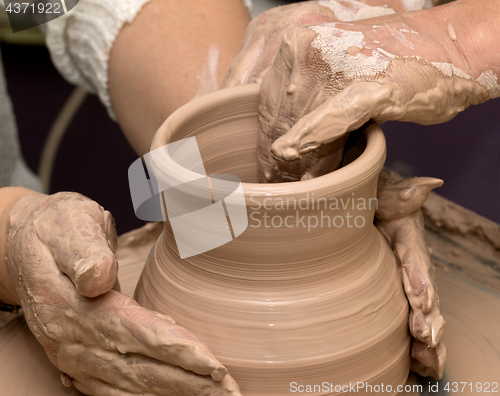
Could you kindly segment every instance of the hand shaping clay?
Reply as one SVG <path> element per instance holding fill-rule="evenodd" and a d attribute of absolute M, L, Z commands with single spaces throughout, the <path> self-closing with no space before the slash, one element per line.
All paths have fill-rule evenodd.
<path fill-rule="evenodd" d="M 383 383 L 395 388 L 405 382 L 409 371 L 408 305 L 392 251 L 373 224 L 378 176 L 385 160 L 385 138 L 377 124 L 370 125 L 353 148 L 344 155 L 344 167 L 332 173 L 315 179 L 295 183 L 257 184 L 258 84 L 220 91 L 192 102 L 171 116 L 157 133 L 152 146 L 152 150 L 181 139 L 195 135 L 207 174 L 231 174 L 240 177 L 247 204 L 249 226 L 242 235 L 223 246 L 196 256 L 180 259 L 172 229 L 168 221 L 147 262 L 136 291 L 136 298 L 143 307 L 170 314 L 179 325 L 193 330 L 210 348 L 238 382 L 244 395 L 289 395 L 291 383 L 304 379 L 315 384 L 326 382 L 341 385 L 359 381 L 374 385 Z M 164 149 L 161 156 L 152 157 L 152 166 L 158 180 L 165 169 L 178 185 L 194 178 L 191 170 L 180 167 Z"/>

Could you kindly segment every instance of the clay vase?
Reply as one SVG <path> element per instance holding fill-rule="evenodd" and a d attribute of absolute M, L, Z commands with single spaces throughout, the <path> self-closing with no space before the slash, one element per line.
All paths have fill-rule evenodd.
<path fill-rule="evenodd" d="M 377 181 L 386 156 L 385 139 L 380 126 L 373 124 L 350 138 L 352 147 L 344 154 L 344 167 L 313 180 L 275 184 L 257 184 L 258 84 L 214 92 L 189 103 L 173 114 L 158 130 L 152 144 L 152 150 L 187 137 L 196 137 L 207 174 L 231 174 L 241 179 L 247 205 L 248 227 L 241 235 L 219 248 L 184 259 L 180 259 L 170 223 L 166 220 L 163 232 L 149 256 L 136 290 L 136 299 L 143 306 L 169 315 L 204 341 L 239 383 L 244 395 L 274 396 L 288 395 L 302 385 L 316 385 L 314 394 L 347 393 L 349 384 L 384 385 L 386 394 L 394 393 L 398 385 L 404 384 L 409 372 L 408 306 L 393 253 L 373 224 Z M 192 179 L 192 172 L 175 163 L 165 150 L 164 155 L 151 160 L 156 172 L 168 171 L 180 183 Z"/>

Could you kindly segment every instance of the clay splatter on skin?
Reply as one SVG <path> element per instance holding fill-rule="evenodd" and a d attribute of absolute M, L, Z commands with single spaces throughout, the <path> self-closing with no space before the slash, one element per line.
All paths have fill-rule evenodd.
<path fill-rule="evenodd" d="M 350 78 L 361 77 L 360 73 L 367 75 L 372 75 L 380 73 L 386 69 L 389 62 L 387 58 L 374 51 L 370 57 L 360 52 L 364 48 L 365 40 L 364 33 L 357 31 L 351 31 L 339 29 L 335 23 L 315 26 L 310 28 L 317 33 L 316 39 L 312 42 L 311 46 L 321 51 L 324 60 L 332 69 L 332 74 L 336 71 L 339 65 L 345 66 L 342 71 Z M 356 55 L 351 55 L 346 59 L 347 50 L 353 46 L 361 48 Z"/>
<path fill-rule="evenodd" d="M 196 77 L 199 82 L 199 87 L 197 92 L 193 99 L 198 97 L 215 91 L 219 89 L 219 85 L 217 81 L 217 74 L 218 70 L 219 60 L 220 51 L 216 45 L 210 45 L 208 52 L 208 57 L 206 62 L 203 66 L 201 71 Z"/>
<path fill-rule="evenodd" d="M 409 12 L 407 11 L 412 11 L 419 10 L 432 7 L 440 2 L 439 0 L 401 0 L 401 3 L 403 7 L 404 11 Z"/>
<path fill-rule="evenodd" d="M 319 1 L 318 3 L 322 6 L 326 7 L 333 11 L 338 21 L 346 22 L 367 19 L 385 15 L 389 15 L 395 13 L 394 9 L 387 6 L 370 6 L 360 1 L 350 0 L 339 1 L 334 0 L 330 1 Z"/>
<path fill-rule="evenodd" d="M 484 72 L 478 77 L 477 82 L 485 86 L 488 90 L 490 94 L 490 98 L 495 98 L 500 97 L 500 86 L 498 83 L 498 79 L 496 75 L 490 70 Z"/>
<path fill-rule="evenodd" d="M 455 29 L 452 23 L 449 23 L 447 27 L 448 34 L 452 41 L 456 41 L 457 39 L 457 37 Z"/>

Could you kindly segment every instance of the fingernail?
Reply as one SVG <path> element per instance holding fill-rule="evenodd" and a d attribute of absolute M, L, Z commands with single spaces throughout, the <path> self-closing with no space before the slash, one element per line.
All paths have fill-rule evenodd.
<path fill-rule="evenodd" d="M 61 383 L 66 387 L 70 387 L 73 385 L 73 381 L 71 377 L 70 377 L 64 373 L 61 373 L 60 380 L 61 378 Z"/>
<path fill-rule="evenodd" d="M 95 268 L 95 264 L 86 264 L 81 267 L 75 275 L 75 281 L 78 291 L 87 289 L 89 285 L 94 278 Z M 81 265 L 78 262 L 77 265 Z"/>
<path fill-rule="evenodd" d="M 78 292 L 83 295 L 91 298 L 96 297 L 110 290 L 116 282 L 116 272 L 117 268 L 112 263 L 107 266 L 107 268 L 101 268 L 104 264 L 100 265 L 89 259 L 89 263 L 82 266 L 75 275 L 75 282 Z M 105 270 L 109 273 L 103 273 L 103 269 Z"/>
<path fill-rule="evenodd" d="M 272 156 L 275 160 L 282 161 L 291 161 L 296 159 L 300 157 L 298 151 L 292 148 L 288 148 L 281 152 L 278 148 L 272 147 L 271 152 Z"/>
<path fill-rule="evenodd" d="M 216 382 L 221 382 L 228 373 L 228 371 L 224 366 L 220 365 L 217 368 L 212 371 L 211 375 L 212 379 Z"/>

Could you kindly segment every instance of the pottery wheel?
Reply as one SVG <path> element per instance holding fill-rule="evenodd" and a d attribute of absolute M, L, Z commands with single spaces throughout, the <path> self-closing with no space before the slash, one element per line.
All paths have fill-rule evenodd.
<path fill-rule="evenodd" d="M 450 270 L 443 258 L 446 254 L 444 247 L 434 247 L 433 259 L 437 267 L 438 285 L 443 315 L 446 321 L 446 326 L 443 341 L 447 348 L 447 359 L 444 378 L 439 383 L 441 395 L 447 382 L 452 390 L 453 382 L 458 382 L 458 393 L 466 395 L 478 394 L 476 387 L 479 382 L 484 388 L 486 383 L 500 383 L 500 298 L 500 293 L 469 279 L 466 274 Z M 0 382 L 2 396 L 35 396 L 82 395 L 74 387 L 66 388 L 60 383 L 60 373 L 53 367 L 41 347 L 32 335 L 22 316 L 0 329 Z M 119 238 L 118 258 L 120 262 L 120 281 L 123 293 L 132 295 L 147 255 L 163 228 L 157 224 L 148 224 L 147 226 L 124 235 Z M 430 246 L 442 244 L 444 238 L 431 235 Z M 459 257 L 458 247 L 454 245 L 453 256 Z M 468 384 L 463 391 L 460 382 Z M 423 394 L 432 394 L 425 388 Z M 500 392 L 500 384 L 496 392 Z M 494 389 L 490 386 L 490 392 Z"/>

